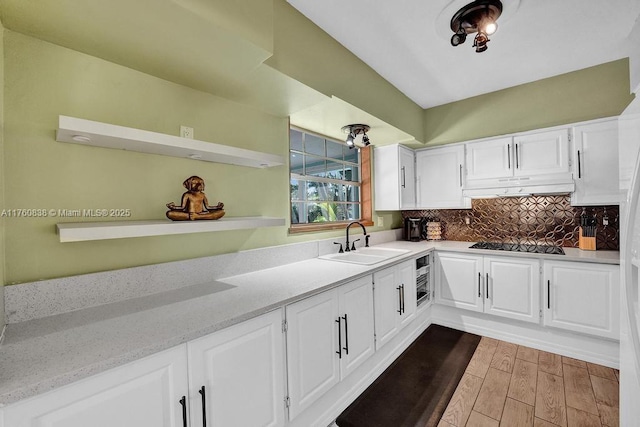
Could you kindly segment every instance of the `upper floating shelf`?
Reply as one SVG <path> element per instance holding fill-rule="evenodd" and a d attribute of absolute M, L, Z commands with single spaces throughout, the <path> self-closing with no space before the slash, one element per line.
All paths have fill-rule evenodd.
<path fill-rule="evenodd" d="M 133 151 L 221 163 L 260 168 L 284 165 L 284 158 L 278 155 L 265 153 L 213 143 L 137 129 L 60 115 L 56 141 Z"/>
<path fill-rule="evenodd" d="M 225 217 L 218 220 L 202 221 L 179 221 L 161 220 L 139 221 L 93 222 L 69 223 L 62 223 L 56 224 L 60 242 L 74 242 L 143 237 L 222 231 L 281 226 L 285 225 L 285 218 L 261 217 Z"/>

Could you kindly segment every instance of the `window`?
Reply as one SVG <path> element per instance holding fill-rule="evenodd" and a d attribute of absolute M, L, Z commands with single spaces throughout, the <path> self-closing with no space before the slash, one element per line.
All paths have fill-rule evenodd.
<path fill-rule="evenodd" d="M 290 180 L 291 222 L 292 230 L 297 228 L 301 231 L 306 231 L 327 228 L 337 228 L 347 222 L 370 219 L 370 206 L 363 206 L 363 191 L 370 191 L 370 176 L 368 157 L 369 149 L 349 149 L 343 142 L 333 140 L 298 129 L 290 128 Z M 363 169 L 363 159 L 367 160 Z M 371 197 L 364 197 L 365 201 Z"/>

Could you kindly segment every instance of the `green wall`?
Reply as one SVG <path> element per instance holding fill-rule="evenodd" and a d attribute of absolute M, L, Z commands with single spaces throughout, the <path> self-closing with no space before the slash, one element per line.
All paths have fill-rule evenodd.
<path fill-rule="evenodd" d="M 412 135 L 418 141 L 423 141 L 423 109 L 417 105 L 368 66 L 303 15 L 283 0 L 274 0 L 274 54 L 265 63 L 277 70 L 328 96 L 335 96 Z"/>
<path fill-rule="evenodd" d="M 436 145 L 547 127 L 592 119 L 619 115 L 632 99 L 629 89 L 629 64 L 627 58 L 616 61 L 506 89 L 424 110 L 425 144 Z"/>
<path fill-rule="evenodd" d="M 205 178 L 208 200 L 224 202 L 227 216 L 262 216 L 289 217 L 288 170 L 286 166 L 264 169 L 257 169 L 55 142 L 55 131 L 59 114 L 177 135 L 181 124 L 192 126 L 198 139 L 282 155 L 288 158 L 288 119 L 267 114 L 259 110 L 198 91 L 84 54 L 5 30 L 5 128 L 6 184 L 6 206 L 13 208 L 52 209 L 126 208 L 132 211 L 132 220 L 163 219 L 168 201 L 179 202 L 183 180 L 192 174 Z M 239 251 L 247 249 L 341 235 L 343 231 L 289 236 L 287 227 L 61 244 L 55 232 L 55 225 L 61 218 L 7 218 L 6 237 L 6 279 L 9 284 Z M 386 213 L 385 228 L 390 228 L 394 214 Z"/>

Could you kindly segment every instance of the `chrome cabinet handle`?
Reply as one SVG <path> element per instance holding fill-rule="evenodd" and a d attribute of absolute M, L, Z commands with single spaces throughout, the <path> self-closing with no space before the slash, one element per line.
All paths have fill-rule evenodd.
<path fill-rule="evenodd" d="M 459 186 L 462 187 L 462 164 L 460 164 L 459 167 Z"/>
<path fill-rule="evenodd" d="M 341 325 L 341 317 L 337 317 L 339 318 L 334 322 L 338 323 L 338 349 L 336 352 L 339 356 L 340 360 L 342 357 L 342 348 Z"/>
<path fill-rule="evenodd" d="M 547 308 L 550 309 L 550 280 L 548 280 L 547 285 Z"/>
<path fill-rule="evenodd" d="M 348 324 L 347 315 L 345 312 L 345 314 L 342 318 L 344 319 L 345 331 L 345 346 L 342 348 L 345 350 L 345 354 L 348 355 L 348 346 L 349 348 L 348 341 Z"/>
<path fill-rule="evenodd" d="M 186 400 L 186 396 L 182 396 L 182 397 L 179 401 L 179 402 L 182 406 L 182 407 L 183 427 L 187 427 L 187 415 Z"/>
<path fill-rule="evenodd" d="M 403 166 L 401 167 L 402 175 L 402 188 L 406 188 L 406 182 L 405 171 L 405 167 Z"/>
<path fill-rule="evenodd" d="M 577 151 L 578 167 L 578 178 L 581 178 L 581 155 L 580 150 Z"/>
<path fill-rule="evenodd" d="M 402 314 L 406 313 L 405 312 L 405 298 L 404 289 L 405 287 L 403 283 L 401 286 L 401 306 Z"/>
<path fill-rule="evenodd" d="M 398 290 L 398 294 L 399 300 L 398 299 L 399 305 L 399 307 L 397 311 L 401 316 L 402 312 L 402 301 L 401 290 L 401 286 L 399 286 L 395 289 Z"/>
<path fill-rule="evenodd" d="M 515 151 L 516 169 L 520 168 L 519 167 L 519 157 L 518 148 L 518 144 L 515 144 Z"/>
<path fill-rule="evenodd" d="M 481 274 L 482 273 L 478 272 L 478 297 L 481 297 Z"/>
<path fill-rule="evenodd" d="M 202 405 L 202 415 L 203 427 L 206 427 L 206 403 L 205 386 L 203 385 L 199 391 L 201 395 Z"/>
<path fill-rule="evenodd" d="M 508 149 L 508 169 L 512 168 L 511 167 L 510 156 L 511 156 L 510 151 L 510 147 L 511 145 L 509 144 L 507 145 Z"/>

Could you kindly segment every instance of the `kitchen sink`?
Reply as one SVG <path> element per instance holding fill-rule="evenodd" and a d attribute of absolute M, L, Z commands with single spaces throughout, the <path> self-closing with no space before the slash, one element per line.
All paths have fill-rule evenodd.
<path fill-rule="evenodd" d="M 365 265 L 370 265 L 385 261 L 402 255 L 409 252 L 409 250 L 398 249 L 378 248 L 360 248 L 355 251 L 341 253 L 337 253 L 321 256 L 318 258 L 320 259 Z"/>

